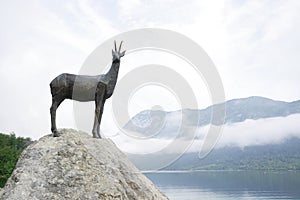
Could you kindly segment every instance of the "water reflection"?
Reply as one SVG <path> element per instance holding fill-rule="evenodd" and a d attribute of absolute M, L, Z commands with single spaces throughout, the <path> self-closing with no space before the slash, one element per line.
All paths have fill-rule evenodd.
<path fill-rule="evenodd" d="M 179 172 L 157 173 L 145 173 L 145 175 L 153 181 L 162 191 L 168 195 L 170 199 L 201 199 L 199 198 L 208 199 L 300 199 L 300 171 L 270 171 L 266 172 L 262 171 L 197 171 L 195 172 Z"/>

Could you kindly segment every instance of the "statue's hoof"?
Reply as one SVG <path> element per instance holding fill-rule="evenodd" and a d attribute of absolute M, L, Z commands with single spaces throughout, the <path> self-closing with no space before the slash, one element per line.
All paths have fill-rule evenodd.
<path fill-rule="evenodd" d="M 54 131 L 53 133 L 53 137 L 59 137 L 59 135 L 58 131 Z"/>
<path fill-rule="evenodd" d="M 93 135 L 93 138 L 100 139 L 101 139 L 101 135 L 100 137 L 96 135 Z"/>

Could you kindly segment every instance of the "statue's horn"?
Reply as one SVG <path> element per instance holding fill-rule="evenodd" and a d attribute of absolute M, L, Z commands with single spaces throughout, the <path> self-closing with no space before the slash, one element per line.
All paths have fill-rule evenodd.
<path fill-rule="evenodd" d="M 122 40 L 119 47 L 119 51 L 117 52 L 120 52 L 123 41 Z"/>
<path fill-rule="evenodd" d="M 114 42 L 115 52 L 117 52 L 116 41 L 114 39 Z"/>

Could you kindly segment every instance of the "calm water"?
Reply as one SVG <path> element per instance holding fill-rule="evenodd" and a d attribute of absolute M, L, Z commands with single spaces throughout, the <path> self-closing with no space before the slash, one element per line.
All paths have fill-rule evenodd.
<path fill-rule="evenodd" d="M 300 199 L 300 171 L 273 171 L 269 172 L 259 171 L 198 171 L 194 172 L 171 172 L 149 173 L 144 174 L 155 183 L 159 188 L 163 192 L 172 200 L 190 200 L 209 199 L 216 200 L 225 199 L 235 200 L 239 199 L 243 200 L 256 199 L 260 200 L 265 199 L 271 200 L 278 199 Z"/>

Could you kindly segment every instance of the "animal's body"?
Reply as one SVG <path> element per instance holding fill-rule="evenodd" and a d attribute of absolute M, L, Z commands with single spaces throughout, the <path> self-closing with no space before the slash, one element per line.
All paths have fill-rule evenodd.
<path fill-rule="evenodd" d="M 120 59 L 125 55 L 125 51 L 120 52 L 122 41 L 118 51 L 117 51 L 115 42 L 115 50 L 112 51 L 113 59 L 111 67 L 109 71 L 105 74 L 95 76 L 81 75 L 77 75 L 64 73 L 56 77 L 50 84 L 51 91 L 52 97 L 52 105 L 50 109 L 51 119 L 51 131 L 55 137 L 59 136 L 56 125 L 56 111 L 59 105 L 66 99 L 70 99 L 82 102 L 95 101 L 95 116 L 93 130 L 93 137 L 101 138 L 100 133 L 100 127 L 101 119 L 104 107 L 105 100 L 111 97 L 112 95 L 117 81 L 120 64 Z"/>

